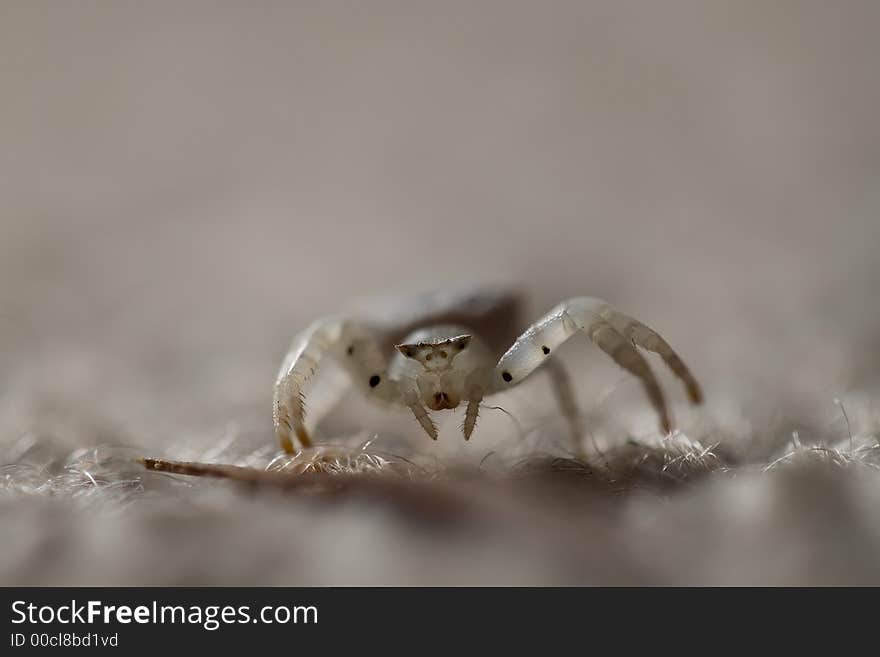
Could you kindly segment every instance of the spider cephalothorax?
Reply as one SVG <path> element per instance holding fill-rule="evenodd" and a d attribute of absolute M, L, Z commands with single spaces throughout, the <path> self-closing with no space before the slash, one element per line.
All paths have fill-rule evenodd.
<path fill-rule="evenodd" d="M 426 341 L 412 342 L 396 345 L 395 347 L 404 357 L 418 361 L 426 371 L 447 371 L 451 368 L 455 357 L 468 347 L 472 339 L 472 335 L 462 334 L 450 338 L 440 337 L 447 331 L 454 331 L 456 327 L 438 327 L 438 329 L 417 332 L 406 339 L 413 340 L 423 337 L 427 333 L 431 333 L 438 337 Z"/>
<path fill-rule="evenodd" d="M 437 429 L 427 411 L 450 410 L 467 403 L 463 431 L 466 440 L 473 432 L 483 397 L 516 386 L 537 369 L 547 370 L 560 405 L 570 424 L 574 440 L 580 444 L 579 413 L 566 372 L 553 354 L 570 337 L 581 332 L 625 369 L 639 378 L 659 417 L 661 430 L 667 434 L 672 427 L 663 392 L 638 347 L 657 353 L 684 384 L 691 402 L 700 403 L 703 397 L 699 385 L 682 360 L 658 333 L 596 298 L 580 297 L 564 301 L 527 328 L 502 354 L 510 326 L 516 325 L 517 297 L 508 291 L 484 290 L 462 294 L 432 295 L 416 301 L 402 317 L 368 320 L 344 316 L 319 319 L 295 338 L 276 379 L 274 406 L 275 429 L 283 449 L 293 451 L 292 433 L 304 447 L 312 443 L 304 424 L 304 385 L 326 355 L 335 358 L 348 372 L 354 382 L 369 398 L 406 405 L 431 439 L 437 439 Z M 487 339 L 480 338 L 480 328 Z"/>

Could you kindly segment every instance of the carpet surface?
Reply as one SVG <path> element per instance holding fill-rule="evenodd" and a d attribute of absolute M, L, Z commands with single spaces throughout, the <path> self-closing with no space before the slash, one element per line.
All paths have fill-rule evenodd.
<path fill-rule="evenodd" d="M 878 2 L 705 2 L 369 3 L 115 3 L 3 2 L 0 27 L 0 583 L 45 585 L 638 584 L 880 584 L 880 175 Z M 314 318 L 375 299 L 499 279 L 514 282 L 534 318 L 563 299 L 584 294 L 604 298 L 659 330 L 689 363 L 705 389 L 705 404 L 690 408 L 678 383 L 651 359 L 672 406 L 677 432 L 662 437 L 640 386 L 583 339 L 560 349 L 588 427 L 584 458 L 574 459 L 546 381 L 541 376 L 490 400 L 469 443 L 460 438 L 461 410 L 438 417 L 441 438 L 430 442 L 406 413 L 373 407 L 349 391 L 331 406 L 340 373 L 323 369 L 309 392 L 318 446 L 292 458 L 279 455 L 272 429 L 272 381 L 291 338 Z M 141 456 L 242 466 L 337 479 L 332 483 L 253 483 L 146 471 Z"/>

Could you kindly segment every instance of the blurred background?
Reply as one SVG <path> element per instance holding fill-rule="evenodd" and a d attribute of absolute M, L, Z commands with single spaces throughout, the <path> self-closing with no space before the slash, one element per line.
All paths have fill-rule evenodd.
<path fill-rule="evenodd" d="M 707 406 L 690 412 L 670 389 L 683 429 L 706 445 L 720 443 L 732 467 L 771 462 L 797 430 L 801 440 L 839 441 L 849 434 L 836 399 L 843 401 L 856 436 L 877 442 L 880 347 L 880 130 L 880 4 L 872 1 L 606 2 L 59 2 L 3 0 L 0 4 L 0 448 L 4 468 L 2 582 L 64 584 L 173 583 L 775 583 L 879 581 L 880 523 L 868 512 L 880 489 L 862 470 L 712 478 L 673 496 L 673 506 L 648 494 L 613 501 L 614 513 L 579 508 L 576 522 L 549 499 L 509 511 L 506 493 L 482 490 L 500 527 L 432 537 L 395 518 L 379 503 L 314 508 L 300 500 L 245 496 L 228 487 L 186 488 L 141 482 L 136 493 L 99 507 L 94 493 L 72 501 L 64 463 L 85 448 L 111 444 L 143 453 L 222 461 L 234 446 L 272 446 L 271 384 L 290 337 L 310 320 L 372 295 L 505 278 L 522 286 L 534 317 L 566 296 L 599 295 L 661 330 L 706 384 Z M 586 408 L 610 385 L 632 389 L 633 416 L 624 399 L 602 408 L 621 425 L 606 435 L 605 447 L 631 431 L 647 404 L 616 369 L 586 348 L 572 347 L 567 360 Z M 490 445 L 509 439 L 503 417 L 466 446 L 451 428 L 436 446 L 417 441 L 421 453 L 483 459 Z M 804 523 L 782 527 L 772 512 L 785 500 L 807 500 Z M 540 540 L 512 531 L 525 522 L 549 525 Z M 814 488 L 829 485 L 817 503 L 789 491 Z M 765 541 L 754 553 L 725 543 L 757 539 Z M 845 524 L 834 540 L 823 533 L 831 520 Z M 777 512 L 791 519 L 802 507 Z"/>

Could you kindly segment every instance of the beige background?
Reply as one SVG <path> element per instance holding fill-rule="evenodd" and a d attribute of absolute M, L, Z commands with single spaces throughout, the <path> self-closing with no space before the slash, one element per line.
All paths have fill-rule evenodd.
<path fill-rule="evenodd" d="M 173 492 L 155 491 L 124 520 L 69 520 L 69 501 L 49 497 L 34 473 L 58 472 L 72 449 L 102 443 L 132 446 L 139 452 L 219 458 L 230 443 L 258 446 L 271 442 L 270 384 L 290 336 L 308 320 L 369 294 L 506 277 L 522 284 L 536 313 L 569 295 L 601 295 L 663 330 L 705 381 L 709 404 L 697 416 L 678 408 L 683 423 L 708 442 L 728 440 L 727 450 L 767 459 L 796 431 L 837 441 L 847 434 L 834 398 L 844 399 L 857 432 L 875 432 L 880 313 L 880 185 L 880 5 L 876 2 L 204 2 L 0 2 L 0 446 L 5 464 L 28 464 L 37 470 L 7 469 L 3 561 L 3 582 L 63 583 L 174 582 L 290 583 L 448 581 L 596 581 L 609 571 L 576 558 L 557 566 L 552 546 L 528 552 L 529 571 L 484 557 L 504 536 L 459 543 L 445 562 L 424 561 L 418 546 L 402 547 L 408 568 L 384 562 L 353 570 L 344 554 L 288 571 L 251 545 L 217 565 L 197 545 L 222 544 L 245 527 L 284 554 L 300 534 L 277 536 L 276 502 L 203 500 L 184 512 Z M 391 540 L 383 519 L 351 521 L 345 508 L 309 521 L 318 551 L 341 540 Z M 585 349 L 571 348 L 569 363 L 587 407 L 607 385 L 630 387 L 616 370 Z M 209 518 L 177 545 L 146 532 L 144 553 L 121 542 L 167 512 Z M 790 572 L 745 558 L 738 573 L 794 581 L 820 572 L 810 555 Z M 478 459 L 507 435 L 488 420 L 484 441 L 463 446 L 453 430 L 435 447 Z M 621 436 L 646 406 L 634 391 L 631 417 L 622 398 L 603 407 Z M 625 577 L 681 582 L 682 570 L 648 561 L 644 571 L 621 565 Z M 835 574 L 858 581 L 874 562 L 867 561 Z M 159 564 L 153 554 L 178 546 L 180 561 Z M 726 555 L 709 552 L 703 582 Z"/>

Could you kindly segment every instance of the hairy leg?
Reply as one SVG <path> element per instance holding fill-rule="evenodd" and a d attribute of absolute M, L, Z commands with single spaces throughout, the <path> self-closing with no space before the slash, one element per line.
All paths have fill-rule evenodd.
<path fill-rule="evenodd" d="M 425 407 L 416 396 L 409 396 L 404 400 L 404 404 L 411 410 L 416 419 L 430 438 L 436 441 L 438 437 L 438 433 L 436 428 Z"/>
<path fill-rule="evenodd" d="M 326 357 L 332 357 L 343 366 L 354 383 L 371 398 L 395 402 L 398 397 L 397 386 L 387 377 L 387 362 L 371 329 L 356 321 L 344 318 L 325 318 L 316 322 L 295 337 L 278 373 L 275 385 L 273 411 L 276 435 L 282 448 L 290 454 L 295 450 L 291 436 L 295 435 L 301 446 L 306 447 L 312 444 L 310 435 L 305 426 L 305 386 Z"/>
<path fill-rule="evenodd" d="M 483 397 L 483 389 L 478 386 L 472 386 L 468 392 L 467 399 L 467 404 L 465 418 L 462 427 L 463 434 L 466 441 L 470 438 L 475 428 L 477 419 L 479 414 L 479 410 Z"/>

